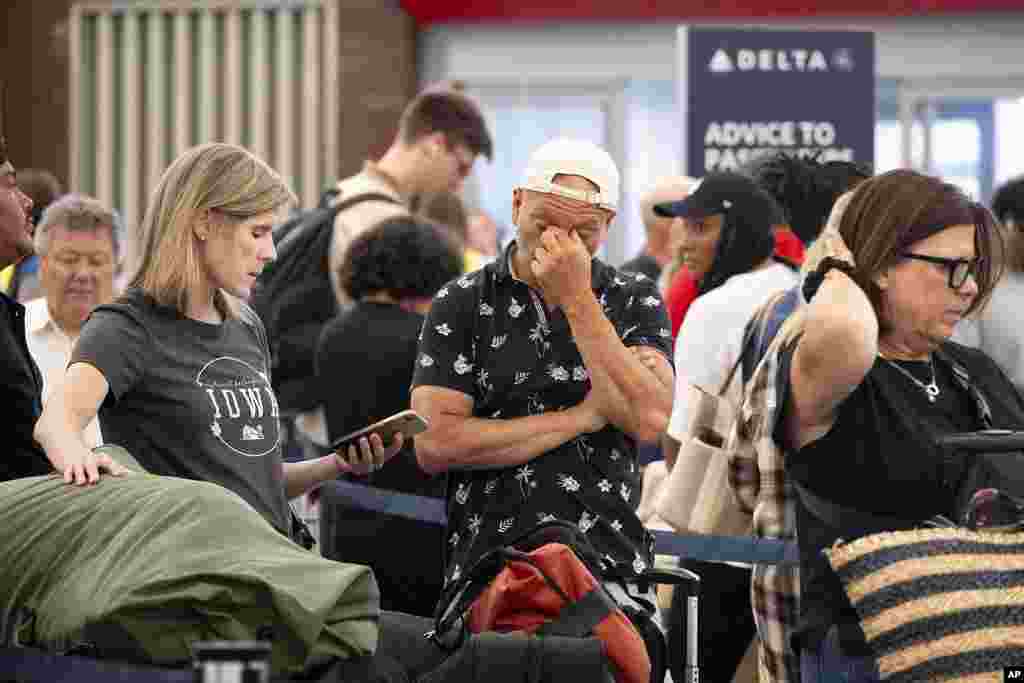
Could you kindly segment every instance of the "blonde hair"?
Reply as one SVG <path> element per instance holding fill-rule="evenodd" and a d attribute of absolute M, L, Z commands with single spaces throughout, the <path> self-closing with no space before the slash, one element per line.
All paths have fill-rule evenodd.
<path fill-rule="evenodd" d="M 214 211 L 228 218 L 224 229 L 230 229 L 235 223 L 297 203 L 296 197 L 278 173 L 261 160 L 241 147 L 222 143 L 209 143 L 189 149 L 172 162 L 155 187 L 143 220 L 135 229 L 136 254 L 129 286 L 140 289 L 161 305 L 171 307 L 184 315 L 192 294 L 203 278 L 198 252 L 198 238 L 193 227 L 205 212 Z M 238 302 L 221 290 L 215 293 L 214 304 L 224 317 L 237 315 Z"/>

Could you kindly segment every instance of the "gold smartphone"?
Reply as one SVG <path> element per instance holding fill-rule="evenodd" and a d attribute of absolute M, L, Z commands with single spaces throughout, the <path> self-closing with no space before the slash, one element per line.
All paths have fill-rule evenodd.
<path fill-rule="evenodd" d="M 428 427 L 428 421 L 411 409 L 402 411 L 373 424 L 345 435 L 334 441 L 330 447 L 335 451 L 344 454 L 349 445 L 355 445 L 359 438 L 375 433 L 379 435 L 385 446 L 389 445 L 396 433 L 401 433 L 406 440 L 415 435 L 425 431 Z"/>

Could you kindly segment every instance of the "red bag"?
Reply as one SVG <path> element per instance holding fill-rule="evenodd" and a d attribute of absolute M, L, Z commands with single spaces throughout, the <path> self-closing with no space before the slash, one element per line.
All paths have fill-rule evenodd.
<path fill-rule="evenodd" d="M 603 642 L 606 654 L 614 667 L 617 683 L 650 683 L 651 663 L 641 635 L 604 587 L 570 547 L 561 543 L 548 543 L 527 553 L 506 549 L 504 566 L 473 602 L 469 610 L 467 623 L 470 631 L 477 633 L 485 631 L 509 632 L 518 630 L 539 634 L 583 636 L 592 634 Z"/>

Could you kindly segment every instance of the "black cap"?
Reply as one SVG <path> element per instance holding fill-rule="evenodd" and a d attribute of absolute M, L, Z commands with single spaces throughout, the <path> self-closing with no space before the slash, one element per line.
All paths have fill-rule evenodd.
<path fill-rule="evenodd" d="M 707 174 L 696 184 L 687 197 L 681 200 L 656 204 L 653 208 L 654 214 L 664 217 L 681 217 L 700 218 L 737 211 L 750 215 L 765 216 L 771 225 L 784 223 L 784 215 L 775 200 L 751 179 L 744 175 L 728 172 L 713 172 Z"/>

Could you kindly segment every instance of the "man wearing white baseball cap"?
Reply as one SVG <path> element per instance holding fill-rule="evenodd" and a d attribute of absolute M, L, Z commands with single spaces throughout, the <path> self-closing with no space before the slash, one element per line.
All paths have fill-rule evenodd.
<path fill-rule="evenodd" d="M 636 441 L 653 440 L 665 430 L 671 409 L 673 377 L 669 321 L 655 283 L 644 275 L 621 273 L 593 257 L 607 235 L 619 198 L 619 173 L 608 153 L 589 142 L 556 138 L 533 153 L 520 186 L 513 190 L 513 216 L 518 235 L 494 263 L 456 280 L 437 293 L 423 329 L 413 382 L 412 407 L 430 420 L 430 429 L 416 437 L 417 458 L 426 472 L 449 472 L 449 493 L 446 592 L 483 553 L 523 535 L 543 520 L 562 519 L 579 526 L 601 555 L 607 568 L 639 573 L 652 564 L 652 539 L 634 513 L 640 494 Z"/>

